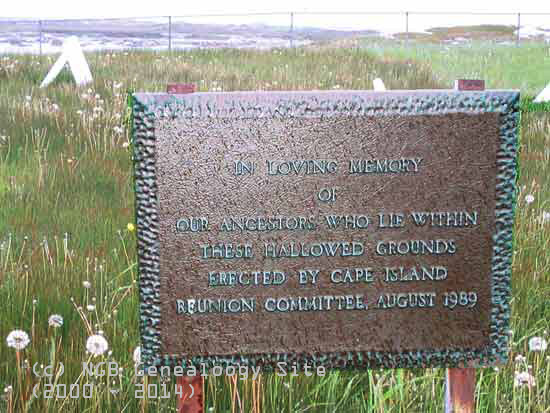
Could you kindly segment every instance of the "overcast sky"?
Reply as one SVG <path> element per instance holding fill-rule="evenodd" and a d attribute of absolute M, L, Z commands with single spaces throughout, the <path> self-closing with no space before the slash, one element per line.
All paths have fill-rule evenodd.
<path fill-rule="evenodd" d="M 146 1 L 132 0 L 2 0 L 0 17 L 43 18 L 130 17 L 204 14 L 211 13 L 277 12 L 302 11 L 446 11 L 473 12 L 541 12 L 550 13 L 550 1 L 544 0 L 466 0 L 447 2 L 440 0 L 397 0 L 372 2 L 352 0 L 307 0 L 303 1 L 291 0 L 282 0 L 263 2 L 256 0 L 204 0 L 200 1 L 190 0 L 183 1 L 165 0 Z"/>

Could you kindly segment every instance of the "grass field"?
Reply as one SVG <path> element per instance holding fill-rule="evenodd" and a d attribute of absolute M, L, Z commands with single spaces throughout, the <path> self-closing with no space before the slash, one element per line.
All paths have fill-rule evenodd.
<path fill-rule="evenodd" d="M 522 93 L 533 94 L 550 81 L 542 72 L 542 63 L 531 70 L 524 61 L 548 63 L 548 46 L 530 44 L 518 48 L 490 49 L 486 45 L 443 51 L 432 47 L 408 49 L 384 43 L 356 42 L 354 47 L 317 46 L 304 49 L 270 51 L 203 50 L 170 55 L 151 52 L 118 52 L 87 55 L 95 81 L 91 86 L 77 89 L 66 72 L 45 90 L 37 88 L 53 61 L 53 57 L 12 56 L 0 57 L 0 329 L 0 412 L 174 412 L 174 399 L 135 399 L 135 384 L 144 379 L 135 376 L 132 354 L 139 341 L 135 231 L 128 224 L 134 222 L 132 168 L 126 123 L 126 90 L 164 91 L 167 82 L 194 82 L 200 91 L 346 89 L 371 89 L 374 77 L 381 77 L 390 89 L 449 88 L 457 77 L 485 77 L 490 88 L 520 88 Z M 497 369 L 478 369 L 476 394 L 479 412 L 550 412 L 550 367 L 548 351 L 529 351 L 528 341 L 536 336 L 548 339 L 550 312 L 550 113 L 523 114 L 519 187 L 513 263 L 512 344 L 509 363 Z M 326 377 L 280 377 L 264 374 L 257 380 L 237 380 L 225 377 L 205 379 L 207 412 L 442 412 L 444 369 L 402 370 L 332 372 Z M 117 380 L 80 375 L 83 361 L 91 360 L 86 351 L 86 338 L 100 330 L 109 344 L 109 352 L 99 358 L 118 362 L 122 369 Z M 85 383 L 95 385 L 91 399 L 31 397 L 33 385 L 39 383 L 42 391 L 47 383 L 76 383 L 81 392 Z M 30 335 L 29 345 L 19 352 L 7 345 L 7 335 L 18 328 Z M 38 370 L 51 363 L 57 367 L 37 378 L 31 372 L 35 363 Z M 48 319 L 53 313 L 63 316 L 62 327 L 49 326 Z M 515 385 L 520 376 L 532 380 L 531 384 Z"/>

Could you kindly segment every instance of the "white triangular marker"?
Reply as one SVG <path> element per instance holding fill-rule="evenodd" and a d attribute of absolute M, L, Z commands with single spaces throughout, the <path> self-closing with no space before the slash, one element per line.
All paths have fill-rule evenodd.
<path fill-rule="evenodd" d="M 71 70 L 77 85 L 84 85 L 93 81 L 92 76 L 84 55 L 77 38 L 74 36 L 70 36 L 63 44 L 63 50 L 61 55 L 52 67 L 40 86 L 40 88 L 46 87 L 48 85 L 54 80 L 64 67 L 65 63 L 69 64 Z"/>
<path fill-rule="evenodd" d="M 373 81 L 373 87 L 375 91 L 386 91 L 385 85 L 384 85 L 383 81 L 379 78 L 375 78 Z"/>
<path fill-rule="evenodd" d="M 550 82 L 539 94 L 535 99 L 534 101 L 535 103 L 544 102 L 550 102 Z"/>

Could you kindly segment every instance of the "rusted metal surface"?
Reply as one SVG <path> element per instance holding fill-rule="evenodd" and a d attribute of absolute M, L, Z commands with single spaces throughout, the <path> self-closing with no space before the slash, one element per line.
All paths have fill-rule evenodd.
<path fill-rule="evenodd" d="M 446 371 L 446 385 L 445 408 L 445 413 L 475 413 L 475 401 L 474 397 L 475 391 L 475 368 L 448 368 Z"/>
<path fill-rule="evenodd" d="M 203 391 L 204 379 L 199 374 L 194 376 L 186 376 L 178 377 L 176 385 L 180 388 L 176 391 L 177 395 L 177 413 L 204 413 L 204 398 Z"/>
<path fill-rule="evenodd" d="M 207 366 L 243 364 L 274 367 L 278 361 L 334 367 L 391 367 L 450 366 L 473 360 L 483 365 L 505 361 L 513 210 L 518 93 L 512 92 L 455 92 L 451 91 L 383 92 L 344 91 L 340 92 L 198 93 L 186 95 L 136 94 L 134 113 L 138 248 L 145 362 Z M 368 216 L 368 225 L 328 227 L 326 216 Z M 476 218 L 471 225 L 456 225 L 450 212 L 465 211 Z M 422 267 L 445 270 L 422 280 L 413 273 Z M 429 224 L 417 224 L 413 216 L 417 213 L 434 213 Z M 339 252 L 331 255 L 322 245 L 328 242 Z M 227 221 L 252 222 L 238 229 Z M 427 242 L 422 254 L 412 251 Z M 334 200 L 330 195 L 326 190 L 336 189 Z"/>

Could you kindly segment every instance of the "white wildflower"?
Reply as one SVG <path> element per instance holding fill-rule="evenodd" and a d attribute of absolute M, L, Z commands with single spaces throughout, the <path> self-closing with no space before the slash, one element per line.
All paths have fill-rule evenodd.
<path fill-rule="evenodd" d="M 544 338 L 540 337 L 532 337 L 529 341 L 528 343 L 529 351 L 534 352 L 544 352 L 547 348 L 547 342 Z"/>
<path fill-rule="evenodd" d="M 550 222 L 550 212 L 546 211 L 543 211 L 542 216 L 542 223 L 544 224 L 548 222 Z"/>
<path fill-rule="evenodd" d="M 90 311 L 95 311 L 96 308 L 95 305 L 87 305 L 87 310 Z"/>
<path fill-rule="evenodd" d="M 137 346 L 134 351 L 133 354 L 133 359 L 135 364 L 140 364 L 141 362 L 141 351 L 140 346 Z"/>
<path fill-rule="evenodd" d="M 535 385 L 535 378 L 529 373 L 525 371 L 526 372 L 515 372 L 514 382 L 514 386 L 516 387 L 520 387 L 526 385 L 530 387 Z"/>
<path fill-rule="evenodd" d="M 19 351 L 24 349 L 30 342 L 29 337 L 27 333 L 21 330 L 14 330 L 9 333 L 6 340 L 8 347 L 11 347 Z"/>
<path fill-rule="evenodd" d="M 104 337 L 100 335 L 91 335 L 87 340 L 86 344 L 86 348 L 89 352 L 95 356 L 99 356 L 105 353 L 108 349 L 108 343 Z"/>
<path fill-rule="evenodd" d="M 88 280 L 84 280 L 86 281 L 83 281 L 83 287 L 87 289 L 91 288 L 91 284 Z"/>
<path fill-rule="evenodd" d="M 59 110 L 59 106 L 57 104 L 53 104 L 52 106 L 52 110 L 54 111 L 58 111 Z"/>
<path fill-rule="evenodd" d="M 518 354 L 515 358 L 515 362 L 518 363 L 520 363 L 526 361 L 526 357 L 525 357 L 520 354 Z"/>
<path fill-rule="evenodd" d="M 533 203 L 535 199 L 533 195 L 529 194 L 525 196 L 525 202 L 528 204 Z"/>
<path fill-rule="evenodd" d="M 123 130 L 123 128 L 119 126 L 115 126 L 113 129 L 116 134 L 122 134 Z"/>
<path fill-rule="evenodd" d="M 49 317 L 48 322 L 49 326 L 54 328 L 61 327 L 63 324 L 63 318 L 61 315 L 57 314 L 54 314 Z"/>
<path fill-rule="evenodd" d="M 125 141 L 127 142 L 123 142 L 122 147 L 124 148 L 128 148 L 129 146 L 129 142 Z"/>

